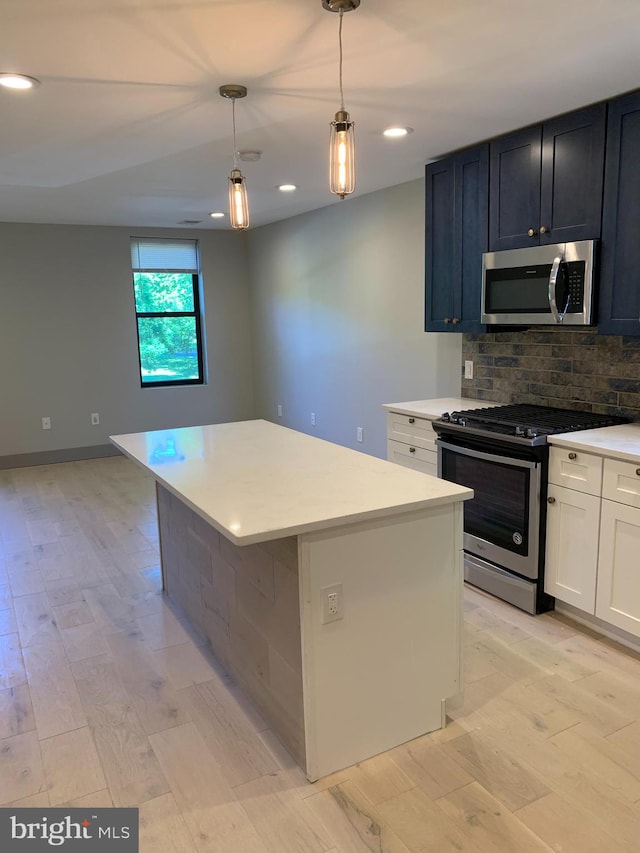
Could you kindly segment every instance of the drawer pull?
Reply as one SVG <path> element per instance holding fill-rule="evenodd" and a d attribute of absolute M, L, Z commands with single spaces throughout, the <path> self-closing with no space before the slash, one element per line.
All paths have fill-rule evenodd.
<path fill-rule="evenodd" d="M 568 457 L 570 460 L 574 460 L 577 459 L 577 453 L 573 452 L 568 453 Z"/>
<path fill-rule="evenodd" d="M 549 504 L 553 504 L 556 502 L 556 498 L 551 496 L 549 496 L 547 500 Z"/>
<path fill-rule="evenodd" d="M 415 422 L 415 418 L 411 417 L 409 419 L 409 423 L 412 424 Z"/>
<path fill-rule="evenodd" d="M 410 453 L 415 453 L 416 449 L 415 447 L 410 447 L 409 450 Z"/>
<path fill-rule="evenodd" d="M 640 476 L 640 468 L 637 468 L 635 472 L 637 476 Z"/>

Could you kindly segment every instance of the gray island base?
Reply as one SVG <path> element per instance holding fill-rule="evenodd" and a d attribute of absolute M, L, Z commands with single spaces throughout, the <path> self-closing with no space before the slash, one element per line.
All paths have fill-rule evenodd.
<path fill-rule="evenodd" d="M 154 454 L 148 452 L 150 433 L 113 437 L 114 443 L 156 477 L 163 580 L 166 593 L 206 638 L 220 663 L 234 678 L 312 781 L 445 725 L 445 700 L 461 692 L 462 500 L 472 496 L 469 490 L 261 421 L 171 431 L 177 444 L 188 430 L 205 430 L 196 459 L 184 455 L 174 463 L 153 464 Z M 250 433 L 253 442 L 265 439 L 258 455 L 269 470 L 258 473 L 244 459 L 242 488 L 232 496 L 229 488 L 230 452 L 237 444 L 233 433 Z M 293 456 L 298 483 L 280 470 L 289 486 L 268 498 L 269 529 L 260 529 L 255 495 L 275 473 L 273 467 Z M 327 587 L 340 588 L 341 618 L 327 622 Z M 279 529 L 271 524 L 279 509 L 284 517 Z M 238 494 L 253 508 L 243 514 Z M 311 455 L 306 471 L 298 466 Z"/>

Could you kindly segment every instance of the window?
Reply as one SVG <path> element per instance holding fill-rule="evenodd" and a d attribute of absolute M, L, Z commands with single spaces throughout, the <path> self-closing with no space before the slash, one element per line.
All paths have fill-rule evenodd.
<path fill-rule="evenodd" d="M 187 240 L 131 238 L 131 250 L 141 383 L 143 387 L 193 384 L 203 384 L 204 378 L 199 287 L 198 241 Z"/>

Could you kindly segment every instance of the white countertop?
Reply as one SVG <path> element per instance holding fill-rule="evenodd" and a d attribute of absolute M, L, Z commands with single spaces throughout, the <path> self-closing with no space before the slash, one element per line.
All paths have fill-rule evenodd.
<path fill-rule="evenodd" d="M 249 421 L 111 436 L 111 441 L 130 458 L 152 473 L 155 478 L 235 544 L 243 545 L 336 526 L 371 518 L 379 518 L 471 498 L 473 494 L 470 489 L 262 420 Z"/>
<path fill-rule="evenodd" d="M 640 423 L 626 424 L 576 432 L 552 435 L 548 437 L 548 444 L 595 453 L 612 458 L 636 462 L 640 462 Z"/>
<path fill-rule="evenodd" d="M 440 417 L 444 412 L 448 412 L 491 407 L 499 404 L 492 402 L 475 400 L 467 398 L 433 398 L 433 399 L 383 404 L 382 408 L 392 412 L 426 418 L 432 420 Z"/>

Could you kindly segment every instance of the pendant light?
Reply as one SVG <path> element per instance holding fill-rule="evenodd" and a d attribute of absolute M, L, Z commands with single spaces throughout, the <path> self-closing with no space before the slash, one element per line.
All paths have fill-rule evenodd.
<path fill-rule="evenodd" d="M 343 84 L 342 77 L 343 52 L 342 45 L 342 28 L 343 14 L 359 7 L 361 0 L 322 0 L 323 9 L 339 14 L 339 71 L 340 109 L 336 112 L 334 120 L 330 124 L 330 152 L 329 156 L 330 184 L 330 192 L 342 199 L 347 195 L 353 193 L 355 189 L 355 157 L 354 124 L 344 106 Z"/>
<path fill-rule="evenodd" d="M 229 212 L 231 228 L 238 230 L 243 230 L 249 227 L 249 213 L 246 184 L 246 180 L 237 166 L 237 156 L 235 114 L 235 99 L 247 97 L 247 90 L 246 86 L 235 84 L 226 84 L 219 87 L 219 92 L 221 96 L 232 101 L 233 139 L 233 167 L 229 179 Z"/>

